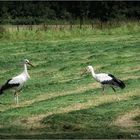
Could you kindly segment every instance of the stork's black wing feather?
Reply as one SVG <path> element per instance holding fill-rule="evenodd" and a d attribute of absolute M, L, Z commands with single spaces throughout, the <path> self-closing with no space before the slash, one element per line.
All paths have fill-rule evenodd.
<path fill-rule="evenodd" d="M 11 88 L 16 87 L 20 85 L 19 83 L 13 84 L 9 84 L 9 81 L 13 79 L 10 79 L 8 80 L 7 81 L 4 85 L 1 86 L 0 90 L 0 94 L 3 94 L 3 90 L 4 91 Z"/>
<path fill-rule="evenodd" d="M 113 75 L 112 74 L 108 74 L 108 76 L 109 76 L 113 79 L 111 80 L 113 84 L 114 85 L 118 86 L 122 89 L 126 87 L 125 86 L 124 82 L 117 78 Z"/>

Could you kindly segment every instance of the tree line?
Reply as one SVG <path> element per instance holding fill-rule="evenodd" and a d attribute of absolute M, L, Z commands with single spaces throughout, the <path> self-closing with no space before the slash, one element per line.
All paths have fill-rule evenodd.
<path fill-rule="evenodd" d="M 124 20 L 128 19 L 133 20 L 139 20 L 140 16 L 140 2 L 138 1 L 86 1 L 56 1 L 58 2 L 52 1 L 1 1 L 0 4 L 0 24 L 27 24 L 25 25 L 32 24 L 36 24 L 47 23 L 51 24 L 55 23 L 59 21 L 66 21 L 70 23 L 74 23 L 76 21 L 80 22 L 80 24 L 87 21 L 91 21 L 98 20 L 102 22 L 105 22 L 113 20 Z"/>

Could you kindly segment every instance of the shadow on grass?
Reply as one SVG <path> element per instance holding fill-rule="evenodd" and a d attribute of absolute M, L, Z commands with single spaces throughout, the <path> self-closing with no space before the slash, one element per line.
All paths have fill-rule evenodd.
<path fill-rule="evenodd" d="M 126 112 L 127 110 L 131 110 L 134 108 L 139 106 L 139 99 L 137 98 L 131 98 L 130 100 L 117 102 L 113 103 L 106 103 L 93 108 L 92 106 L 92 108 L 76 111 L 71 112 L 62 114 L 52 115 L 43 119 L 41 122 L 42 124 L 46 125 L 46 131 L 53 132 L 61 133 L 62 135 L 63 136 L 59 138 L 131 138 L 131 132 L 121 132 L 121 128 L 112 125 L 112 121 L 117 118 L 120 113 L 121 115 L 121 112 Z M 66 135 L 67 132 L 67 136 L 65 137 L 63 137 L 64 133 Z M 71 134 L 71 135 L 68 134 L 72 133 Z"/>
<path fill-rule="evenodd" d="M 41 120 L 41 124 L 45 127 L 41 128 L 33 128 L 29 130 L 27 129 L 18 128 L 16 125 L 5 129 L 0 128 L 0 134 L 1 138 L 36 138 L 34 139 L 41 138 L 69 138 L 73 139 L 77 138 L 89 138 L 103 138 L 107 139 L 112 138 L 118 139 L 125 138 L 134 138 L 133 135 L 136 138 L 139 138 L 138 132 L 122 132 L 120 127 L 112 125 L 112 121 L 116 120 L 117 117 L 123 113 L 127 112 L 128 110 L 132 110 L 140 105 L 139 100 L 139 98 L 130 98 L 129 100 L 112 103 L 105 103 L 100 105 L 96 107 L 93 107 L 86 109 L 75 111 L 70 112 L 68 113 L 54 114 L 45 118 Z"/>

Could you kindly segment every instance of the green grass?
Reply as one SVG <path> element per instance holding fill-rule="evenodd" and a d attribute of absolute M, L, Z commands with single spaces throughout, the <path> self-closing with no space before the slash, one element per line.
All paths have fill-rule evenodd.
<path fill-rule="evenodd" d="M 18 107 L 14 103 L 13 93 L 10 90 L 1 96 L 0 105 L 0 137 L 3 138 L 79 138 L 139 138 L 139 113 L 132 120 L 138 123 L 137 125 L 133 125 L 129 128 L 120 126 L 115 123 L 120 116 L 137 109 L 140 107 L 139 84 L 140 76 L 140 68 L 139 64 L 140 58 L 140 46 L 140 29 L 139 23 L 131 24 L 129 23 L 119 27 L 106 28 L 102 30 L 98 29 L 91 30 L 87 29 L 83 29 L 57 31 L 56 32 L 52 30 L 46 32 L 42 31 L 37 32 L 33 31 L 28 31 L 10 32 L 1 39 L 0 44 L 0 64 L 1 68 L 0 75 L 0 83 L 3 84 L 8 79 L 22 71 L 22 62 L 24 58 L 28 59 L 37 67 L 28 69 L 31 77 L 26 86 L 19 95 L 20 103 Z M 126 87 L 124 90 L 118 89 L 115 94 L 111 88 L 105 89 L 105 94 L 104 96 L 99 84 L 89 75 L 80 76 L 80 72 L 88 65 L 93 65 L 97 73 L 102 72 L 111 73 L 124 80 Z"/>

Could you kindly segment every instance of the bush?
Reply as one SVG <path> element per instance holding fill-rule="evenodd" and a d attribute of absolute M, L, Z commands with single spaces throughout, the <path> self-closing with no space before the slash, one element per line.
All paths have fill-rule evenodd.
<path fill-rule="evenodd" d="M 6 33 L 6 29 L 2 26 L 0 26 L 0 39 L 3 38 L 3 37 Z"/>

